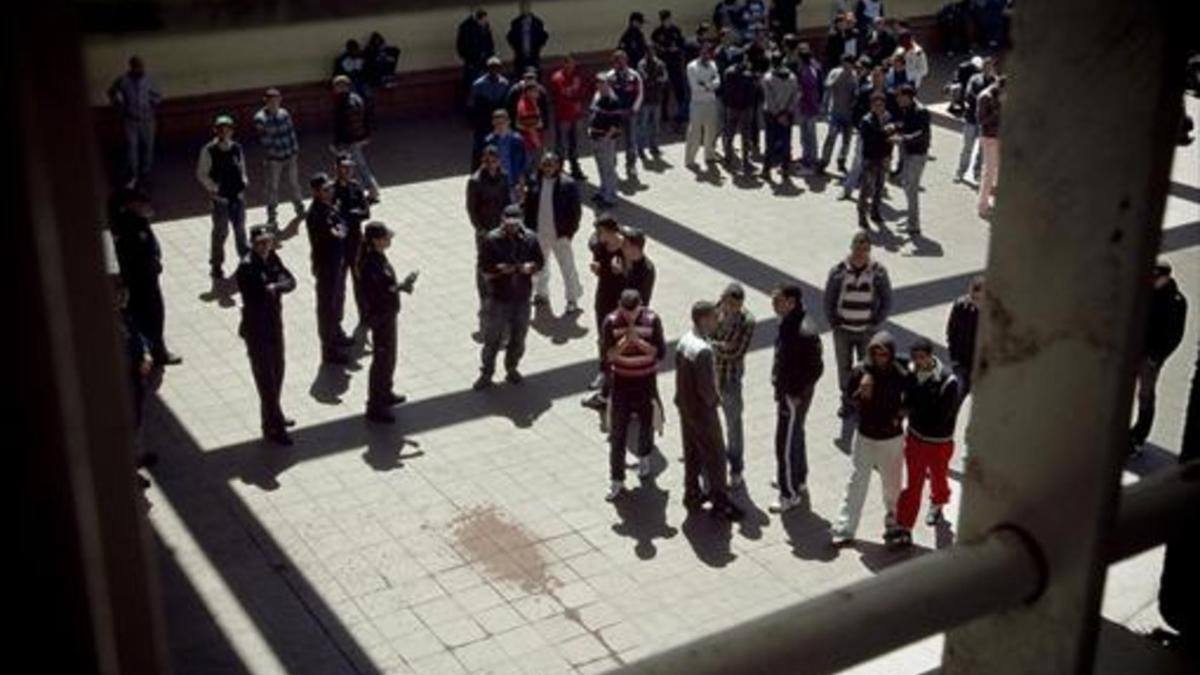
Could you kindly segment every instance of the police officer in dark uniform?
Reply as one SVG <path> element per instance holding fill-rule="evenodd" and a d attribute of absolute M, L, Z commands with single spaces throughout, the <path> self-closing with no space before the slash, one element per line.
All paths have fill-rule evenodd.
<path fill-rule="evenodd" d="M 403 281 L 399 281 L 385 253 L 390 246 L 393 232 L 382 223 L 373 221 L 366 226 L 356 265 L 356 274 L 360 284 L 364 306 L 363 322 L 371 332 L 373 356 L 369 374 L 369 392 L 366 415 L 368 420 L 383 423 L 391 423 L 396 420 L 389 409 L 407 400 L 405 396 L 394 393 L 392 389 L 397 353 L 397 316 L 400 310 L 400 292 L 412 293 L 418 272 L 411 272 Z"/>
<path fill-rule="evenodd" d="M 139 191 L 121 187 L 110 200 L 110 227 L 122 281 L 128 292 L 128 312 L 137 330 L 147 340 L 155 366 L 175 365 L 183 362 L 180 357 L 169 352 L 164 344 L 164 303 L 159 281 L 162 269 L 160 246 L 151 228 L 149 218 L 151 212 L 147 196 Z"/>
<path fill-rule="evenodd" d="M 350 273 L 350 280 L 357 311 L 359 329 L 366 329 L 366 313 L 358 275 L 357 260 L 362 239 L 362 225 L 370 216 L 370 204 L 367 192 L 355 178 L 355 166 L 352 157 L 347 154 L 342 154 L 338 157 L 335 169 L 336 175 L 334 190 L 334 197 L 338 212 L 346 226 L 347 233 L 345 241 L 345 270 Z"/>
<path fill-rule="evenodd" d="M 345 364 L 350 362 L 342 349 L 353 344 L 353 340 L 345 335 L 341 327 L 345 297 L 345 276 L 347 227 L 334 202 L 334 182 L 322 171 L 311 178 L 312 202 L 306 217 L 306 226 L 311 248 L 312 271 L 315 278 L 316 305 L 318 332 L 322 348 L 322 361 L 329 364 Z"/>
<path fill-rule="evenodd" d="M 236 272 L 236 278 L 242 301 L 242 318 L 238 333 L 245 341 L 255 383 L 259 396 L 264 439 L 289 447 L 293 442 L 285 429 L 294 423 L 284 417 L 279 403 L 284 375 L 284 344 L 281 295 L 295 289 L 295 279 L 274 251 L 274 238 L 268 226 L 256 226 L 251 231 L 252 249 L 242 260 Z"/>

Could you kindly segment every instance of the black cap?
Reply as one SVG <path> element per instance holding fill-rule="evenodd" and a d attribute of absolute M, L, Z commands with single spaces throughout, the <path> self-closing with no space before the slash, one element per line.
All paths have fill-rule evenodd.
<path fill-rule="evenodd" d="M 318 172 L 311 177 L 310 182 L 310 187 L 313 189 L 323 189 L 333 187 L 334 182 L 325 172 Z"/>
<path fill-rule="evenodd" d="M 274 232 L 271 227 L 264 225 L 257 225 L 250 228 L 249 235 L 252 243 L 256 242 L 261 239 L 274 239 Z"/>
<path fill-rule="evenodd" d="M 383 223 L 378 221 L 373 221 L 366 224 L 364 228 L 363 235 L 367 240 L 373 240 L 392 237 L 395 233 Z"/>
<path fill-rule="evenodd" d="M 643 13 L 639 11 L 635 11 L 630 14 L 629 18 L 629 22 L 633 22 L 636 21 L 644 23 L 645 19 Z"/>
<path fill-rule="evenodd" d="M 658 12 L 660 20 L 669 18 L 673 15 L 669 9 L 663 9 Z"/>
<path fill-rule="evenodd" d="M 336 164 L 343 165 L 341 164 L 354 165 L 355 163 L 353 157 L 348 153 L 343 152 L 338 154 L 336 158 Z"/>
<path fill-rule="evenodd" d="M 910 353 L 921 352 L 929 354 L 933 354 L 934 348 L 932 341 L 924 337 L 920 337 L 911 344 L 909 349 Z"/>
<path fill-rule="evenodd" d="M 629 288 L 622 291 L 619 301 L 619 306 L 624 309 L 631 310 L 639 306 L 642 302 L 640 294 L 638 290 Z"/>

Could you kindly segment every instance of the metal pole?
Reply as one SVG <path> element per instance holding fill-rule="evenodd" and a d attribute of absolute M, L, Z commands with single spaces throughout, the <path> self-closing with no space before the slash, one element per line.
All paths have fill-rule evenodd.
<path fill-rule="evenodd" d="M 1020 3 L 1015 10 L 1009 84 L 1002 125 L 1003 183 L 992 231 L 987 289 L 976 368 L 978 383 L 963 490 L 960 542 L 975 543 L 1000 524 L 1012 524 L 1032 535 L 1046 556 L 1050 573 L 1048 589 L 1034 604 L 979 619 L 948 633 L 944 651 L 945 674 L 1091 673 L 1106 564 L 1106 534 L 1114 526 L 1121 466 L 1125 456 L 1135 362 L 1144 332 L 1149 269 L 1160 243 L 1160 227 L 1180 107 L 1181 42 L 1168 34 L 1188 23 L 1177 16 L 1186 4 L 1165 0 L 1060 0 Z M 982 591 L 978 582 L 958 588 L 961 599 Z"/>
<path fill-rule="evenodd" d="M 1200 511 L 1200 458 L 1172 468 L 1134 483 L 1122 491 L 1118 516 L 1108 547 L 1107 562 L 1114 563 L 1142 552 L 1165 542 L 1175 533 L 1183 533 L 1187 527 L 1195 527 L 1197 515 Z"/>
<path fill-rule="evenodd" d="M 649 675 L 699 675 L 803 673 L 811 674 L 835 672 L 890 650 L 986 614 L 1010 608 L 1034 597 L 1045 583 L 1043 562 L 1028 537 L 1012 529 L 998 529 L 977 543 L 945 549 L 886 570 L 866 580 L 736 626 L 710 638 L 703 638 L 627 666 L 622 672 Z"/>

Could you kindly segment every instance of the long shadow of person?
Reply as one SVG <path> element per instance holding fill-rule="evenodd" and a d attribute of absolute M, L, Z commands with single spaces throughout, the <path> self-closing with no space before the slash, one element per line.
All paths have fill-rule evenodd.
<path fill-rule="evenodd" d="M 714 516 L 704 509 L 691 509 L 681 525 L 681 529 L 699 560 L 710 567 L 719 568 L 724 567 L 738 557 L 730 551 L 731 536 L 731 524 L 728 520 Z"/>
<path fill-rule="evenodd" d="M 345 393 L 349 386 L 350 378 L 347 366 L 326 363 L 322 363 L 310 388 L 309 392 L 313 399 L 321 403 L 329 405 L 335 405 L 342 402 L 341 395 Z"/>
<path fill-rule="evenodd" d="M 900 250 L 902 239 L 895 234 L 892 230 L 888 228 L 886 223 L 877 223 L 877 229 L 873 228 L 868 231 L 869 237 L 873 245 L 878 246 L 890 252 L 896 252 Z"/>
<path fill-rule="evenodd" d="M 883 570 L 896 564 L 911 560 L 931 552 L 929 548 L 915 544 L 907 547 L 897 548 L 891 548 L 878 543 L 855 540 L 853 547 L 860 555 L 860 560 L 865 567 L 874 573 L 878 573 Z"/>
<path fill-rule="evenodd" d="M 702 170 L 698 167 L 689 167 L 689 169 L 695 176 L 696 183 L 707 183 L 719 187 L 724 184 L 724 179 L 721 174 L 715 163 L 709 163 Z"/>
<path fill-rule="evenodd" d="M 802 509 L 794 509 L 781 515 L 781 522 L 788 536 L 788 542 L 792 547 L 793 555 L 801 559 L 827 562 L 837 558 L 837 550 L 831 545 L 830 522 L 807 508 Z"/>
<path fill-rule="evenodd" d="M 367 432 L 367 447 L 363 455 L 363 461 L 377 471 L 386 471 L 403 468 L 405 460 L 421 457 L 425 454 L 418 441 L 406 437 L 401 434 L 399 438 L 390 430 L 377 425 L 370 425 Z M 406 453 L 405 449 L 410 447 L 415 449 Z"/>
<path fill-rule="evenodd" d="M 540 305 L 535 309 L 534 316 L 530 324 L 531 328 L 539 334 L 549 338 L 552 344 L 559 345 L 564 344 L 573 339 L 581 338 L 589 333 L 589 329 L 578 322 L 580 312 L 567 313 L 556 317 L 548 306 Z"/>
<path fill-rule="evenodd" d="M 738 530 L 740 535 L 751 540 L 761 540 L 763 527 L 769 525 L 770 519 L 766 512 L 760 509 L 753 500 L 747 487 L 739 490 L 730 490 L 730 499 L 744 511 L 744 518 L 738 522 Z"/>
<path fill-rule="evenodd" d="M 239 464 L 236 473 L 244 483 L 256 486 L 265 491 L 273 491 L 279 488 L 278 477 L 301 459 L 297 447 L 282 447 L 263 441 L 251 452 L 246 454 Z"/>
<path fill-rule="evenodd" d="M 753 173 L 748 174 L 741 172 L 733 172 L 731 180 L 734 185 L 740 189 L 756 190 L 762 187 L 763 183 L 762 179 Z"/>
<path fill-rule="evenodd" d="M 497 386 L 484 391 L 482 398 L 486 413 L 507 417 L 517 428 L 530 428 L 535 420 L 552 407 L 552 400 L 539 386 L 526 384 L 519 387 Z"/>
<path fill-rule="evenodd" d="M 944 250 L 940 243 L 925 236 L 919 233 L 910 236 L 905 254 L 912 257 L 944 257 Z"/>
<path fill-rule="evenodd" d="M 658 487 L 654 479 L 650 478 L 645 480 L 637 487 L 620 495 L 614 502 L 620 521 L 611 527 L 616 534 L 636 540 L 634 553 L 641 560 L 653 559 L 657 554 L 657 548 L 654 543 L 654 539 L 671 539 L 678 533 L 677 528 L 670 526 L 666 520 L 666 510 L 669 493 Z"/>
<path fill-rule="evenodd" d="M 811 173 L 803 176 L 802 180 L 810 191 L 814 193 L 821 193 L 825 192 L 832 179 L 828 174 L 819 174 Z"/>

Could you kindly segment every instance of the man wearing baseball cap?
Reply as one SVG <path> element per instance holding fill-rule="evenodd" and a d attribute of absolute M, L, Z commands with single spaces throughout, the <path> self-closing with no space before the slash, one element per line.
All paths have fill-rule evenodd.
<path fill-rule="evenodd" d="M 348 359 L 342 350 L 354 343 L 341 328 L 345 296 L 345 246 L 347 228 L 334 203 L 334 183 L 327 174 L 320 172 L 311 177 L 312 200 L 306 219 L 306 227 L 311 248 L 312 271 L 315 278 L 316 306 L 318 331 L 322 348 L 322 362 L 330 364 L 347 364 Z"/>
<path fill-rule="evenodd" d="M 274 251 L 274 235 L 268 226 L 256 226 L 251 231 L 252 251 L 243 257 L 237 269 L 236 278 L 242 303 L 242 311 L 239 334 L 245 342 L 255 384 L 260 399 L 261 421 L 264 438 L 279 445 L 290 446 L 293 442 L 286 429 L 295 423 L 285 417 L 279 404 L 284 375 L 284 343 L 281 295 L 293 291 L 296 284 L 293 276 Z"/>
<path fill-rule="evenodd" d="M 234 138 L 234 120 L 229 114 L 221 114 L 216 117 L 213 124 L 214 136 L 200 151 L 197 163 L 196 174 L 197 179 L 209 195 L 212 211 L 212 231 L 210 257 L 211 277 L 215 280 L 223 279 L 224 248 L 232 224 L 236 251 L 239 259 L 249 251 L 246 234 L 244 193 L 249 183 L 245 168 L 245 156 L 241 146 Z"/>
<path fill-rule="evenodd" d="M 523 212 L 520 206 L 510 205 L 504 211 L 501 226 L 488 234 L 481 247 L 477 265 L 487 284 L 484 318 L 484 344 L 482 350 L 480 375 L 473 386 L 476 391 L 491 387 L 496 360 L 504 334 L 508 333 L 508 343 L 505 349 L 505 366 L 508 383 L 518 384 L 524 379 L 517 369 L 523 353 L 531 316 L 532 277 L 544 267 L 544 257 L 536 236 L 523 226 Z"/>

